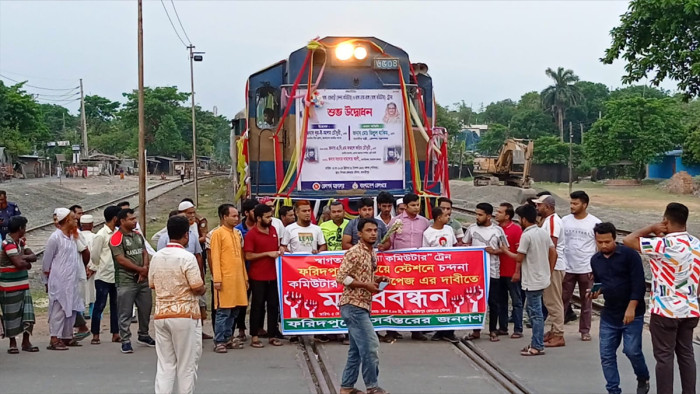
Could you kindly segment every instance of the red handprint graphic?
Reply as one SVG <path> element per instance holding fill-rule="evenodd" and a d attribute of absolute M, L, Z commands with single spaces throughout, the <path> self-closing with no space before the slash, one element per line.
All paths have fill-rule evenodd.
<path fill-rule="evenodd" d="M 299 318 L 298 309 L 299 306 L 303 300 L 303 295 L 299 293 L 293 292 L 287 292 L 284 297 L 284 303 L 290 307 L 291 311 L 291 318 Z"/>
<path fill-rule="evenodd" d="M 307 299 L 304 303 L 304 307 L 308 312 L 309 318 L 314 318 L 314 313 L 316 310 L 318 306 L 318 302 L 315 300 L 309 300 Z"/>
<path fill-rule="evenodd" d="M 478 301 L 482 299 L 484 295 L 483 290 L 479 286 L 476 286 L 465 289 L 465 293 L 466 298 L 471 304 L 471 312 L 474 313 L 478 312 Z"/>
<path fill-rule="evenodd" d="M 458 314 L 462 313 L 461 311 L 461 307 L 464 303 L 465 301 L 465 297 L 461 295 L 456 295 L 458 296 L 452 296 L 450 299 L 452 305 L 455 309 L 455 313 Z"/>

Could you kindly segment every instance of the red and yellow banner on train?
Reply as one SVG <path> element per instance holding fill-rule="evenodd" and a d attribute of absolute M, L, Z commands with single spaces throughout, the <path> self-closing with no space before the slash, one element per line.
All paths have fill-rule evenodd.
<path fill-rule="evenodd" d="M 384 290 L 373 297 L 371 318 L 376 330 L 430 331 L 434 330 L 483 328 L 487 306 L 488 290 L 488 256 L 482 248 L 453 248 L 449 249 L 416 249 L 378 253 L 378 264 L 377 275 L 388 276 L 392 281 Z M 347 329 L 340 315 L 339 303 L 344 287 L 335 280 L 343 258 L 343 252 L 326 252 L 319 254 L 286 254 L 278 259 L 277 267 L 282 329 L 283 333 L 289 335 L 303 334 L 344 333 Z"/>

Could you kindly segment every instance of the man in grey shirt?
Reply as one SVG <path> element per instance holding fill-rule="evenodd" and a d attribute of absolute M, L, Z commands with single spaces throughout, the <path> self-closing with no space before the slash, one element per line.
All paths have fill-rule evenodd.
<path fill-rule="evenodd" d="M 517 253 L 510 252 L 507 246 L 501 246 L 502 253 L 506 254 L 516 260 L 516 269 L 512 278 L 513 282 L 521 281 L 526 297 L 527 308 L 532 326 L 533 334 L 530 345 L 521 350 L 521 355 L 526 356 L 544 355 L 544 324 L 542 310 L 543 290 L 549 286 L 551 273 L 556 263 L 557 255 L 555 247 L 547 232 L 536 225 L 537 211 L 532 205 L 523 205 L 516 209 L 516 213 L 519 217 L 523 231 Z"/>
<path fill-rule="evenodd" d="M 360 206 L 358 211 L 359 215 L 358 218 L 351 220 L 345 228 L 342 239 L 342 249 L 347 250 L 358 243 L 359 237 L 359 233 L 357 228 L 357 224 L 360 218 L 374 218 L 374 203 L 373 198 L 365 197 L 360 199 Z M 389 250 L 390 246 L 390 240 L 387 240 L 385 243 L 381 244 L 381 240 L 386 234 L 388 230 L 385 224 L 380 220 L 377 221 L 378 229 L 378 236 L 374 246 L 381 251 Z"/>

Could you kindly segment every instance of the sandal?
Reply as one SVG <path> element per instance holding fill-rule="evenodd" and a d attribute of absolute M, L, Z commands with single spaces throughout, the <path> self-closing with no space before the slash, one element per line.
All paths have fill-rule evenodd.
<path fill-rule="evenodd" d="M 65 345 L 69 347 L 82 347 L 82 344 L 79 343 L 77 339 L 74 339 L 65 344 Z"/>
<path fill-rule="evenodd" d="M 239 339 L 242 341 L 246 341 L 247 339 L 247 335 L 244 333 L 241 333 L 235 337 Z"/>
<path fill-rule="evenodd" d="M 585 334 L 581 334 L 581 340 L 584 341 L 591 341 L 591 335 L 588 333 L 583 333 Z"/>
<path fill-rule="evenodd" d="M 496 333 L 498 336 L 508 336 L 509 334 L 510 333 L 506 330 L 497 330 Z"/>
<path fill-rule="evenodd" d="M 463 341 L 470 341 L 480 339 L 480 334 L 470 333 L 462 338 Z"/>
<path fill-rule="evenodd" d="M 271 338 L 269 341 L 269 345 L 270 344 L 273 346 L 283 346 L 283 344 L 279 339 L 275 338 Z"/>
<path fill-rule="evenodd" d="M 490 332 L 489 335 L 489 340 L 492 342 L 497 342 L 501 340 L 498 337 L 498 333 L 496 332 Z"/>
<path fill-rule="evenodd" d="M 214 350 L 215 353 L 227 353 L 227 347 L 226 345 L 222 343 L 219 343 L 215 345 Z"/>
<path fill-rule="evenodd" d="M 379 336 L 380 341 L 386 343 L 390 344 L 396 342 L 397 339 L 393 336 L 386 334 L 388 335 L 383 336 Z"/>
<path fill-rule="evenodd" d="M 264 346 L 262 342 L 258 340 L 256 341 L 252 341 L 250 346 L 256 348 L 263 348 Z"/>
<path fill-rule="evenodd" d="M 233 338 L 232 340 L 225 344 L 225 347 L 228 349 L 242 349 L 244 348 L 244 344 L 237 338 Z"/>
<path fill-rule="evenodd" d="M 19 354 L 20 352 L 18 348 L 16 347 L 9 347 L 7 351 L 8 354 Z"/>
<path fill-rule="evenodd" d="M 39 348 L 38 347 L 33 345 L 28 345 L 30 346 L 22 347 L 22 351 L 29 352 L 39 352 Z"/>
<path fill-rule="evenodd" d="M 522 356 L 536 356 L 543 355 L 545 354 L 544 350 L 537 350 L 529 345 L 524 348 L 520 352 Z"/>
<path fill-rule="evenodd" d="M 79 341 L 80 341 L 86 338 L 91 335 L 91 332 L 89 331 L 85 331 L 87 332 L 78 332 L 74 334 L 74 340 Z"/>
<path fill-rule="evenodd" d="M 523 337 L 523 334 L 518 332 L 514 332 L 510 337 L 512 339 L 518 339 Z"/>
<path fill-rule="evenodd" d="M 373 387 L 375 388 L 367 389 L 366 393 L 369 394 L 389 394 L 389 393 L 380 387 Z"/>
<path fill-rule="evenodd" d="M 92 339 L 90 343 L 92 345 L 99 345 L 101 343 L 100 340 L 95 338 L 96 339 Z"/>
<path fill-rule="evenodd" d="M 60 341 L 57 341 L 57 342 L 49 344 L 47 347 L 48 350 L 52 350 L 61 351 L 68 350 L 68 347 Z"/>

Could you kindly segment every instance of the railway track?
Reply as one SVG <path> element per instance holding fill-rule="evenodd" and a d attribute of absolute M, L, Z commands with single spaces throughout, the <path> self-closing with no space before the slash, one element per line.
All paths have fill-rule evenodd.
<path fill-rule="evenodd" d="M 37 256 L 43 254 L 45 244 L 51 234 L 55 229 L 52 221 L 43 223 L 28 229 L 25 236 L 29 247 L 34 251 Z M 138 191 L 132 193 L 126 194 L 115 199 L 107 201 L 96 206 L 90 207 L 84 207 L 84 213 L 93 215 L 95 219 L 94 224 L 96 228 L 104 223 L 103 212 L 104 208 L 122 201 L 127 201 L 138 195 Z M 176 179 L 152 185 L 147 188 L 147 201 L 150 201 L 168 192 L 193 182 L 189 181 L 182 183 L 180 179 Z M 213 174 L 198 177 L 200 181 L 217 175 Z M 134 208 L 138 208 L 138 204 L 136 203 L 130 205 Z"/>
<path fill-rule="evenodd" d="M 315 342 L 311 336 L 301 336 L 300 345 L 317 394 L 338 394 L 340 385 L 337 372 L 333 368 L 325 345 Z M 481 349 L 470 343 L 465 344 L 461 343 L 454 344 L 456 349 L 468 358 L 476 369 L 482 370 L 494 383 L 508 393 L 515 394 L 528 394 L 534 392 L 520 383 L 519 379 L 498 365 Z M 344 352 L 348 348 L 342 347 Z"/>

